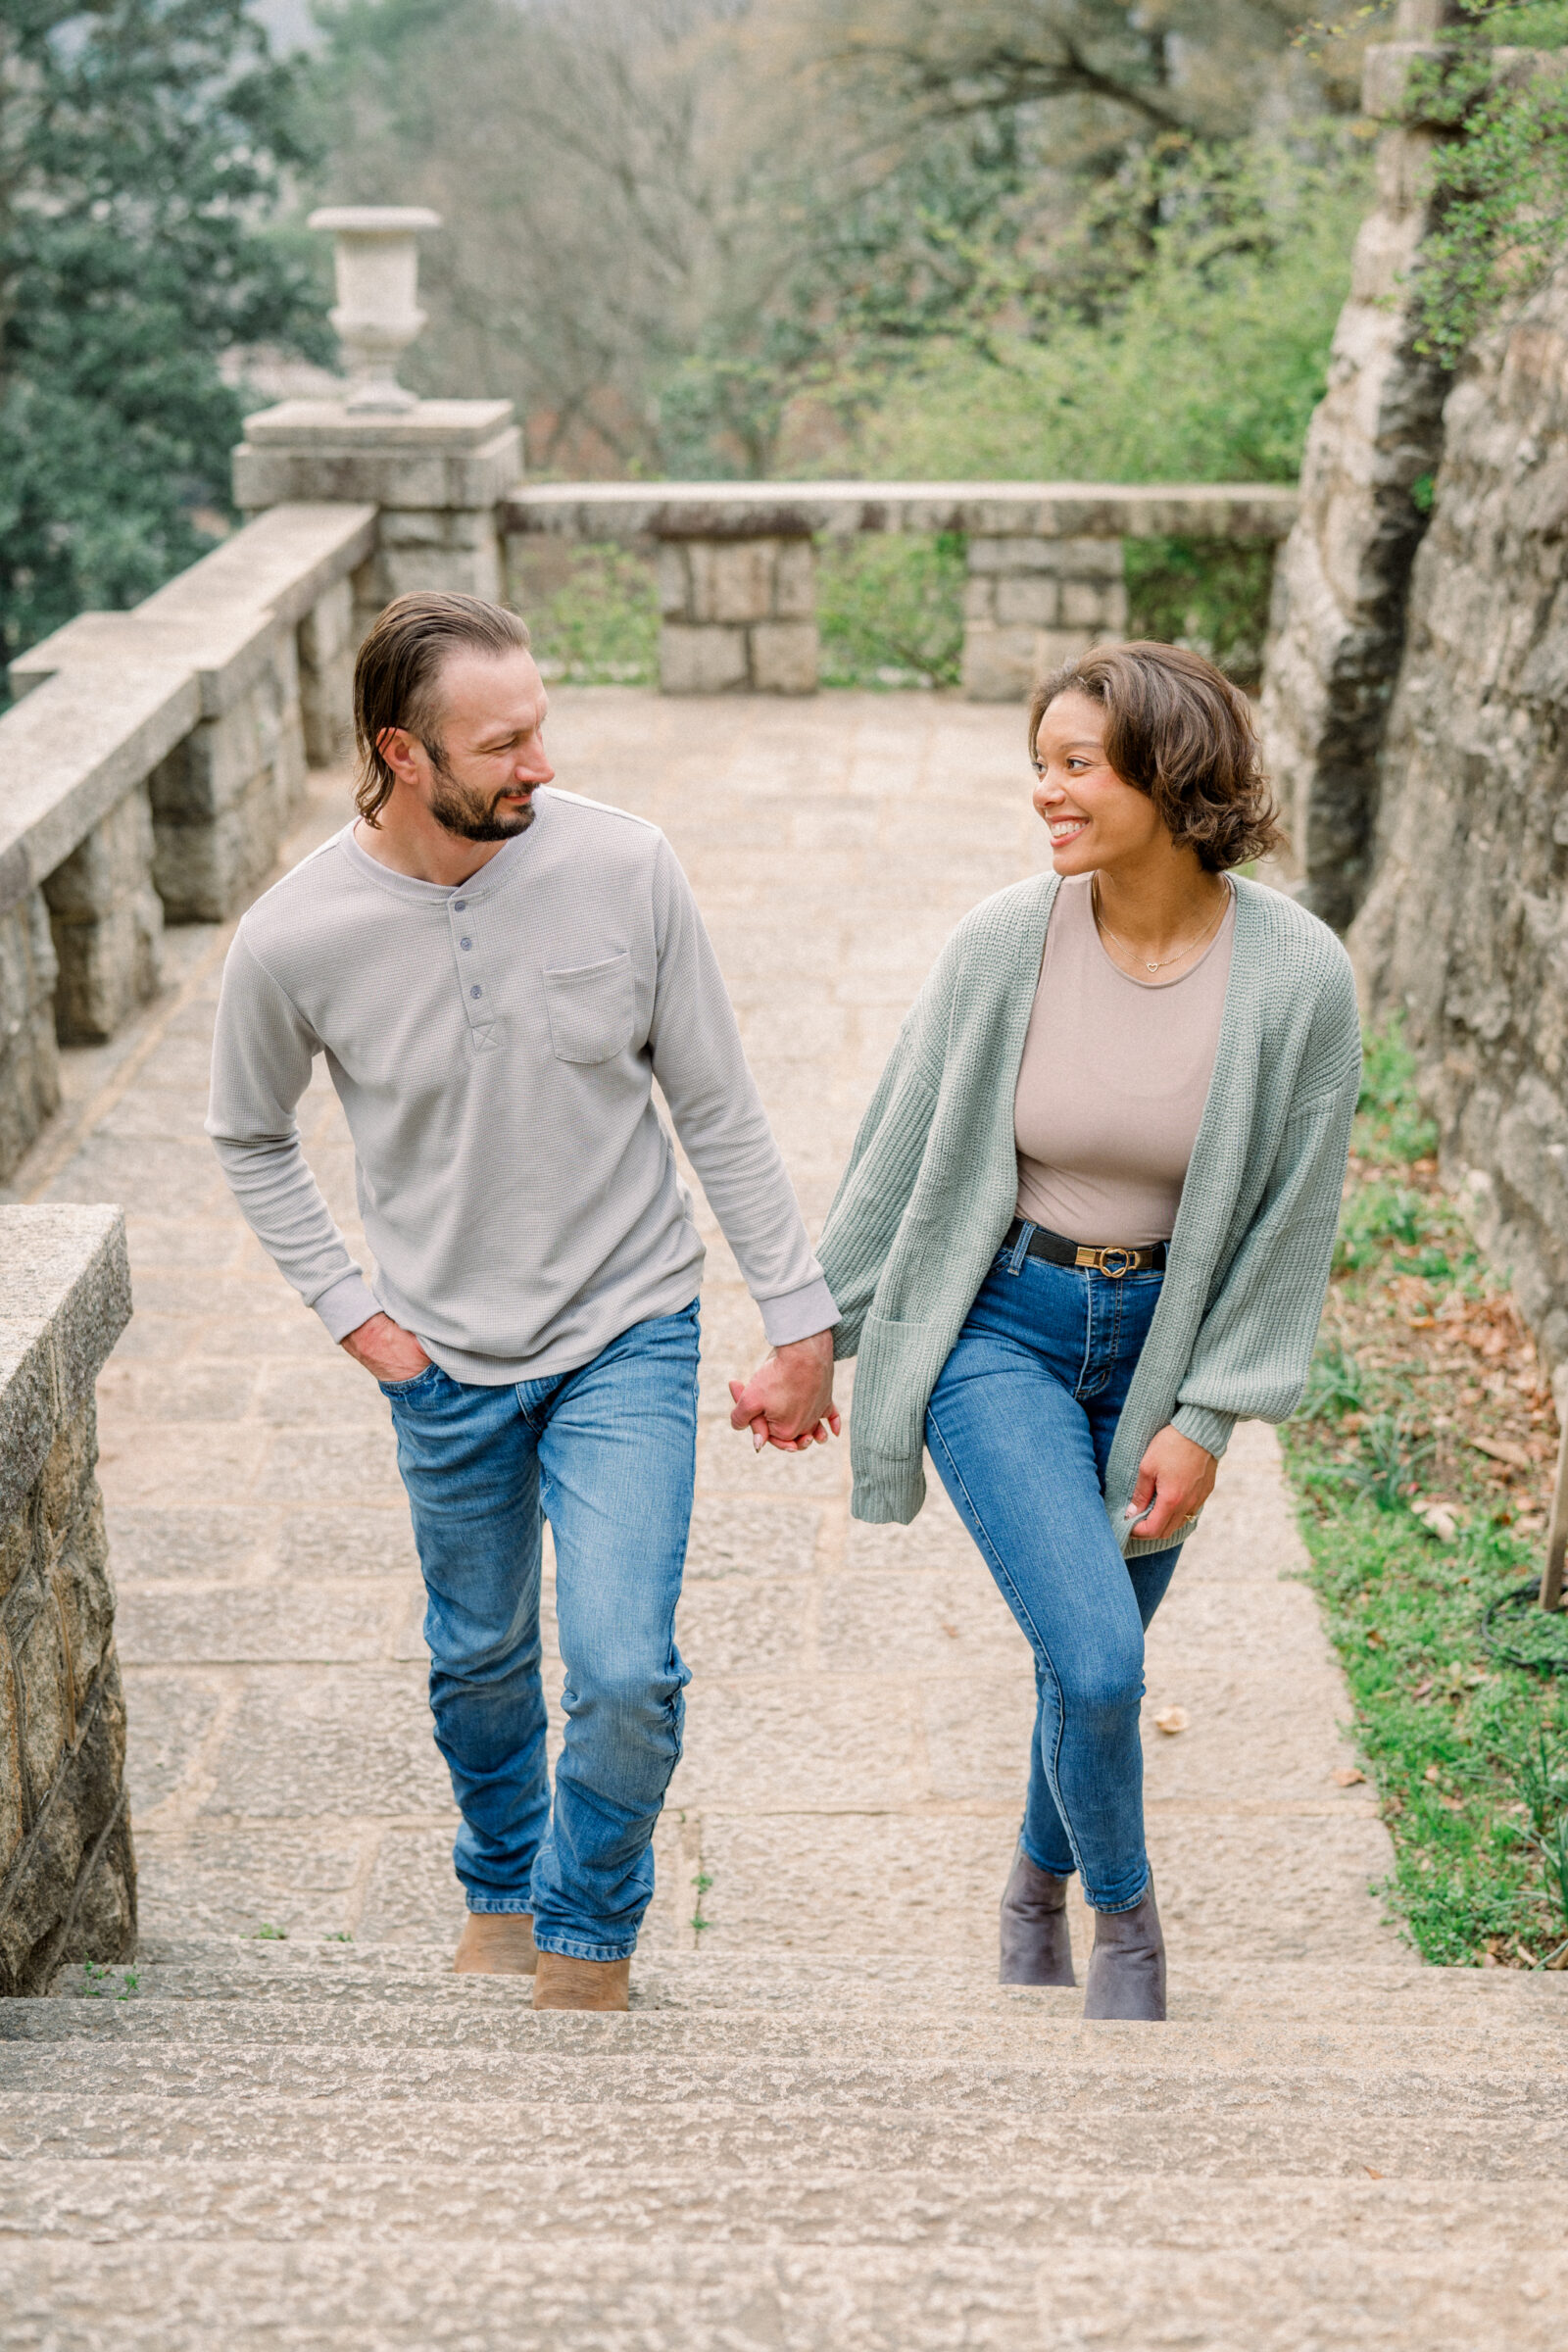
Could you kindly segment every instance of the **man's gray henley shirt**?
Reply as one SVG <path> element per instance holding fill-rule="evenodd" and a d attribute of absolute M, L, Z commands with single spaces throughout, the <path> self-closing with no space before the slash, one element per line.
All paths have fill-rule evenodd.
<path fill-rule="evenodd" d="M 456 1380 L 496 1386 L 573 1370 L 639 1321 L 682 1310 L 698 1293 L 705 1253 L 651 1090 L 655 1079 L 775 1346 L 820 1331 L 838 1320 L 744 1054 L 734 1014 L 689 884 L 662 834 L 644 820 L 570 794 L 540 788 L 532 824 L 456 890 L 403 876 L 369 858 L 346 828 L 274 886 L 245 913 L 226 963 L 216 1030 L 208 1131 L 248 1223 L 288 1280 L 339 1340 L 383 1308 Z M 295 1110 L 322 1053 L 354 1139 L 359 1205 L 377 1270 L 367 1284 L 305 1160 Z"/>

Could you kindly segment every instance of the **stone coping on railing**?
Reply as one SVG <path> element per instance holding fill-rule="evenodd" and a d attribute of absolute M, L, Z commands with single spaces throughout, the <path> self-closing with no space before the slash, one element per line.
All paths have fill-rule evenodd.
<path fill-rule="evenodd" d="M 723 541 L 909 531 L 961 533 L 967 536 L 1058 539 L 1180 537 L 1276 542 L 1285 539 L 1297 513 L 1297 491 L 1273 485 L 1130 485 L 1034 482 L 658 482 L 520 484 L 503 502 L 503 528 L 509 533 L 605 541 L 635 539 Z"/>
<path fill-rule="evenodd" d="M 270 668 L 280 629 L 294 629 L 331 587 L 365 562 L 375 547 L 375 508 L 320 504 L 273 509 L 131 612 L 81 614 L 13 662 L 9 672 L 18 703 L 0 716 L 0 912 L 48 878 L 136 781 L 146 778 L 202 718 L 220 718 Z"/>
<path fill-rule="evenodd" d="M 123 1211 L 116 1205 L 0 1204 L 0 1525 L 13 1518 L 43 1466 L 57 1427 L 76 1416 L 93 1394 L 96 1377 L 132 1315 Z"/>

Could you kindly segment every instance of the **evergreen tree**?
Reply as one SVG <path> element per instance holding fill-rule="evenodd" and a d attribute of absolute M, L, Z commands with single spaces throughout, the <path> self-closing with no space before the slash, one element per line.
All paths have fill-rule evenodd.
<path fill-rule="evenodd" d="M 219 370 L 224 349 L 266 340 L 323 354 L 322 305 L 310 257 L 267 231 L 282 173 L 297 158 L 291 69 L 275 61 L 241 0 L 6 0 L 0 23 L 0 636 L 9 657 L 85 607 L 130 606 L 212 545 L 198 514 L 228 508 L 228 458 L 244 406 Z"/>

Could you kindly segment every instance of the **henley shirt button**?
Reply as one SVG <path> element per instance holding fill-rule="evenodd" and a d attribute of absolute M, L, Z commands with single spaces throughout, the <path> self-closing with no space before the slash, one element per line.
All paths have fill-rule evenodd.
<path fill-rule="evenodd" d="M 461 939 L 460 944 L 461 948 L 465 951 L 471 950 L 471 938 L 465 937 Z"/>
<path fill-rule="evenodd" d="M 458 899 L 453 902 L 454 909 L 460 911 L 466 908 L 466 902 L 463 899 Z"/>
<path fill-rule="evenodd" d="M 480 998 L 482 994 L 482 990 L 480 986 L 476 985 L 470 988 L 470 998 L 476 1000 Z"/>

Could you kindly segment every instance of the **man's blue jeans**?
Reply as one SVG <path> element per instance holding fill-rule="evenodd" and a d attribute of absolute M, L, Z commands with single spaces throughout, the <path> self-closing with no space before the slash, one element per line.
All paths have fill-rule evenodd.
<path fill-rule="evenodd" d="M 1030 1227 L 995 1261 L 939 1379 L 928 1408 L 926 1439 L 935 1467 L 1034 1651 L 1037 1706 L 1021 1843 L 1036 1867 L 1062 1877 L 1078 1870 L 1089 1905 L 1109 1912 L 1135 1907 L 1147 1886 L 1139 1713 L 1144 1685 L 1144 1631 L 1171 1580 L 1181 1546 L 1124 1561 L 1104 1511 L 1103 1481 L 1112 1440 L 1163 1280 L 1154 1272 L 1113 1278 L 1026 1256 Z"/>
<path fill-rule="evenodd" d="M 386 1385 L 427 1593 L 426 1633 L 436 1735 L 463 1817 L 453 1855 L 470 1912 L 532 1913 L 540 1949 L 601 1962 L 629 1956 L 655 1885 L 651 1834 L 681 1748 L 685 1669 L 672 1633 L 694 1494 L 699 1325 L 697 1306 L 632 1327 L 583 1368 L 500 1388 L 458 1383 L 433 1364 L 411 1382 Z M 543 1519 L 553 1528 L 565 1727 L 551 1808 L 539 1622 Z"/>

